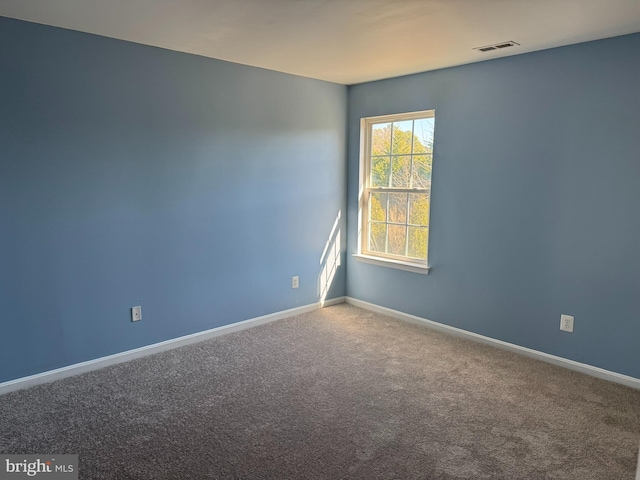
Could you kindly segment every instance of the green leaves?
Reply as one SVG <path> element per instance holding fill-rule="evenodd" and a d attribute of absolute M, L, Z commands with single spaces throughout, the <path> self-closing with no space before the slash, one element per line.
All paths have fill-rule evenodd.
<path fill-rule="evenodd" d="M 432 143 L 425 143 L 426 141 L 413 133 L 417 125 L 425 120 L 418 120 L 393 123 L 377 124 L 372 126 L 371 158 L 370 171 L 370 187 L 428 188 L 431 180 L 432 154 Z"/>

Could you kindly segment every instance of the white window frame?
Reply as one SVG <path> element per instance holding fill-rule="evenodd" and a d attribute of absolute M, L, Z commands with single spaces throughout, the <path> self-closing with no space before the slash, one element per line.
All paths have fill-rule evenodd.
<path fill-rule="evenodd" d="M 359 261 L 428 275 L 430 268 L 428 263 L 430 228 L 431 221 L 429 212 L 429 224 L 427 228 L 427 246 L 426 259 L 417 259 L 400 255 L 396 255 L 380 252 L 374 252 L 367 249 L 368 244 L 369 206 L 369 193 L 378 191 L 388 193 L 427 193 L 429 197 L 429 211 L 431 205 L 431 189 L 384 187 L 370 187 L 371 153 L 371 146 L 372 126 L 376 124 L 428 118 L 435 118 L 435 109 L 422 111 L 362 118 L 360 128 L 360 153 L 358 225 L 358 239 L 357 252 L 353 256 Z"/>

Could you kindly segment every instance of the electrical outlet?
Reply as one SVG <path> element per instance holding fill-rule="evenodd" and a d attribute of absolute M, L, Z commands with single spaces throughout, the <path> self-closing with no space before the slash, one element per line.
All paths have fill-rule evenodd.
<path fill-rule="evenodd" d="M 292 289 L 296 289 L 299 288 L 299 277 L 297 276 L 293 276 L 291 282 L 291 287 Z"/>
<path fill-rule="evenodd" d="M 565 314 L 561 315 L 560 328 L 561 331 L 569 332 L 573 332 L 574 324 L 574 317 L 569 315 L 563 315 Z"/>
<path fill-rule="evenodd" d="M 141 306 L 136 306 L 131 308 L 131 313 L 132 321 L 135 322 L 140 321 L 142 318 L 142 313 Z"/>

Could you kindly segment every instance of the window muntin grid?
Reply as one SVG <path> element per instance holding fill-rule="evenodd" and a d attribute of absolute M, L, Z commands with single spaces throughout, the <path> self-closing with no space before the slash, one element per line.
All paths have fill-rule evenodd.
<path fill-rule="evenodd" d="M 361 231 L 361 253 L 378 257 L 398 259 L 426 266 L 428 254 L 429 218 L 435 111 L 431 111 L 408 114 L 363 119 L 363 133 L 365 138 L 363 159 L 365 163 L 361 202 Z"/>

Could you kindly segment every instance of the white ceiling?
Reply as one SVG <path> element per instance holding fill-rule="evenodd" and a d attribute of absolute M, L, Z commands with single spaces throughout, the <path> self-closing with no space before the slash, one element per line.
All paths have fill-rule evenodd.
<path fill-rule="evenodd" d="M 344 84 L 351 84 L 468 63 L 640 31 L 640 0 L 0 0 L 0 15 L 50 25 L 116 38 Z M 495 52 L 479 53 L 472 48 L 511 40 L 522 45 Z"/>

